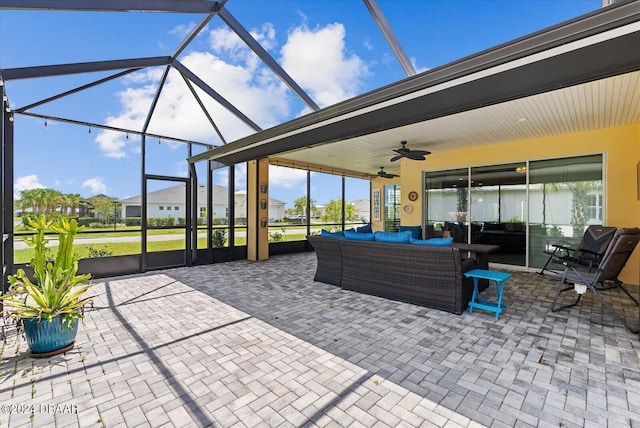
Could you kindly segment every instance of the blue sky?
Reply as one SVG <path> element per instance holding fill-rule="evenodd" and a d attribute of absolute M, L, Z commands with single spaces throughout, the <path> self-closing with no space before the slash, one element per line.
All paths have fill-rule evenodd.
<path fill-rule="evenodd" d="M 398 81 L 406 76 L 361 0 L 290 1 L 229 0 L 225 6 L 321 107 Z M 156 13 L 108 13 L 4 11 L 0 11 L 0 68 L 6 68 L 171 55 L 200 17 L 195 15 Z M 418 72 L 427 70 L 600 8 L 602 0 L 407 0 L 403 1 L 379 0 L 379 5 Z M 16 115 L 15 191 L 35 187 L 46 187 L 87 197 L 101 192 L 119 198 L 140 194 L 140 142 L 137 136 L 48 121 Z M 254 56 L 219 18 L 214 18 L 178 59 L 264 129 L 306 113 L 306 107 Z M 140 130 L 163 68 L 148 69 L 34 109 L 38 113 Z M 221 144 L 176 72 L 171 72 L 149 131 L 213 144 Z M 91 74 L 6 82 L 6 89 L 13 109 L 115 73 L 95 73 Z M 185 176 L 187 151 L 184 145 L 153 139 L 148 149 L 149 173 Z M 281 168 L 271 171 L 271 197 L 290 202 L 305 193 L 306 173 Z M 228 142 L 246 135 L 253 131 L 216 104 L 207 102 L 208 109 Z M 320 204 L 339 197 L 336 179 L 313 175 L 311 196 Z M 366 187 L 350 182 L 351 194 L 360 195 Z M 216 174 L 216 183 L 226 185 L 226 174 Z"/>

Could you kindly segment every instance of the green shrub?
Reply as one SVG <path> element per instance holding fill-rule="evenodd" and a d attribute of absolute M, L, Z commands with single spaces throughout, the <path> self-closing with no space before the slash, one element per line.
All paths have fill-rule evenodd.
<path fill-rule="evenodd" d="M 104 257 L 111 256 L 113 255 L 113 251 L 108 250 L 107 246 L 105 245 L 100 249 L 89 246 L 88 249 L 90 259 L 91 258 Z"/>
<path fill-rule="evenodd" d="M 270 232 L 269 235 L 269 242 L 274 242 L 274 243 L 278 242 L 282 242 L 285 240 L 284 231 L 283 229 L 283 233 L 277 232 Z"/>
<path fill-rule="evenodd" d="M 158 227 L 175 226 L 175 218 L 171 217 L 150 217 L 147 221 L 147 225 L 149 226 Z"/>
<path fill-rule="evenodd" d="M 95 223 L 97 220 L 97 219 L 93 217 L 89 217 L 85 216 L 86 217 L 79 217 L 77 220 L 78 225 L 81 226 L 89 227 L 91 223 Z"/>
<path fill-rule="evenodd" d="M 126 226 L 141 226 L 141 217 L 127 217 L 123 219 L 123 220 Z"/>
<path fill-rule="evenodd" d="M 212 243 L 213 247 L 224 247 L 226 242 L 226 238 L 227 232 L 225 229 L 215 229 L 213 230 L 212 231 Z"/>

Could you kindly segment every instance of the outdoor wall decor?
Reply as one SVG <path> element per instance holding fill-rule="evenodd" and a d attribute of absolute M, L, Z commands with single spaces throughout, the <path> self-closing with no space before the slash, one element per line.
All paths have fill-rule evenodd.
<path fill-rule="evenodd" d="M 381 206 L 380 189 L 373 189 L 372 194 L 372 220 L 375 221 L 380 221 L 381 219 Z"/>

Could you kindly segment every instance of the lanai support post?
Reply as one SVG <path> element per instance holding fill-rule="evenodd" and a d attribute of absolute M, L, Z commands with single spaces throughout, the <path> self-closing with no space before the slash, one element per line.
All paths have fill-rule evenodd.
<path fill-rule="evenodd" d="M 269 217 L 269 195 L 268 158 L 257 160 L 252 160 L 248 162 L 247 182 L 248 180 L 247 193 L 247 256 L 248 260 L 253 261 L 267 260 L 269 257 L 268 227 Z"/>

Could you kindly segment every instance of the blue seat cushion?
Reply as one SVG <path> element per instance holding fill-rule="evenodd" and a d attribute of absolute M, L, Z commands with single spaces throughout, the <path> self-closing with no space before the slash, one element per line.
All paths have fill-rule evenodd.
<path fill-rule="evenodd" d="M 355 240 L 368 241 L 374 241 L 375 237 L 374 233 L 365 233 L 346 230 L 344 232 L 344 237 L 347 239 Z"/>
<path fill-rule="evenodd" d="M 360 233 L 373 233 L 371 224 L 366 224 L 368 225 L 362 226 L 357 228 L 356 231 Z"/>
<path fill-rule="evenodd" d="M 401 232 L 386 232 L 378 231 L 374 233 L 375 237 L 375 241 L 381 242 L 396 243 L 408 243 L 411 238 L 411 232 L 407 231 Z"/>
<path fill-rule="evenodd" d="M 453 237 L 449 237 L 447 238 L 431 238 L 426 240 L 412 239 L 410 241 L 411 244 L 430 246 L 451 247 L 453 243 Z"/>
<path fill-rule="evenodd" d="M 411 232 L 412 238 L 417 239 L 421 239 L 422 237 L 422 230 L 421 226 L 399 226 L 397 231 L 402 232 L 407 231 Z"/>
<path fill-rule="evenodd" d="M 323 229 L 321 231 L 321 236 L 323 237 L 327 237 L 340 239 L 344 239 L 344 232 L 341 231 L 337 232 L 331 232 L 327 230 Z"/>

